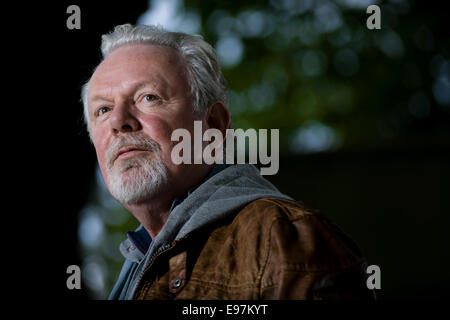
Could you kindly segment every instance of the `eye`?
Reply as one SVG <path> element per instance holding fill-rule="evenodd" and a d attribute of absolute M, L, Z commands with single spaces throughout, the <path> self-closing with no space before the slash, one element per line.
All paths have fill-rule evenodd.
<path fill-rule="evenodd" d="M 150 102 L 154 101 L 158 99 L 158 97 L 152 94 L 146 94 L 143 98 L 145 102 Z"/>
<path fill-rule="evenodd" d="M 97 110 L 96 115 L 99 116 L 100 116 L 104 114 L 110 110 L 110 108 L 106 107 L 101 107 Z"/>

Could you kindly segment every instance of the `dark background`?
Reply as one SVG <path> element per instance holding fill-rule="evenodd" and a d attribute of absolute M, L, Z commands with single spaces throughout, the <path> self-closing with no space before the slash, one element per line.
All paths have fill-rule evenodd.
<path fill-rule="evenodd" d="M 291 109 L 282 106 L 295 102 L 290 94 L 283 95 L 271 110 L 257 114 L 244 112 L 233 118 L 235 127 L 281 128 L 281 145 L 280 172 L 269 179 L 284 192 L 324 212 L 359 244 L 371 264 L 380 265 L 382 289 L 378 291 L 379 299 L 439 298 L 448 297 L 450 257 L 448 247 L 450 156 L 450 107 L 434 102 L 431 90 L 433 80 L 428 71 L 434 54 L 449 60 L 448 10 L 444 5 L 409 2 L 408 11 L 396 17 L 394 26 L 404 41 L 404 52 L 401 58 L 387 58 L 371 47 L 360 52 L 359 74 L 341 81 L 356 90 L 356 98 L 351 100 L 354 107 L 344 113 L 325 112 L 320 120 L 341 132 L 345 139 L 338 148 L 322 152 L 296 153 L 288 148 L 288 135 L 295 125 L 318 117 L 315 112 L 294 117 Z M 100 59 L 100 36 L 119 24 L 135 21 L 148 7 L 147 1 L 117 2 L 60 1 L 54 4 L 28 5 L 18 12 L 26 13 L 23 37 L 7 47 L 14 53 L 20 44 L 26 53 L 16 86 L 16 117 L 24 117 L 32 124 L 23 131 L 24 123 L 11 121 L 16 129 L 26 132 L 25 152 L 29 157 L 21 158 L 17 163 L 22 166 L 29 197 L 23 199 L 21 191 L 16 202 L 18 209 L 12 229 L 16 231 L 24 224 L 29 231 L 19 247 L 31 254 L 17 258 L 25 263 L 25 270 L 19 272 L 32 286 L 31 297 L 39 298 L 45 293 L 45 298 L 84 299 L 92 298 L 88 290 L 71 290 L 66 289 L 66 266 L 82 264 L 83 253 L 80 249 L 78 235 L 79 213 L 92 196 L 96 166 L 95 152 L 83 128 L 80 88 Z M 414 61 L 422 75 L 420 84 L 429 97 L 427 117 L 417 118 L 404 116 L 412 93 L 417 87 L 405 85 L 403 67 L 407 61 Z M 223 70 L 227 79 L 232 79 L 229 86 L 237 91 L 246 85 L 237 78 L 249 73 L 246 68 L 264 68 L 268 61 L 260 57 L 270 50 L 255 39 L 246 39 L 247 51 L 240 66 Z M 228 1 L 192 1 L 184 4 L 200 10 L 203 24 L 214 8 L 222 8 L 235 13 L 246 8 L 270 6 L 270 1 L 252 1 L 239 3 Z M 420 50 L 409 45 L 413 40 L 408 30 L 417 22 L 423 23 L 434 36 L 433 48 Z M 66 8 L 73 3 L 81 7 L 82 30 L 67 30 L 66 25 Z M 294 92 L 303 85 L 314 91 L 323 78 L 306 79 L 290 77 L 288 92 Z M 295 39 L 284 51 L 266 54 L 270 58 L 284 60 L 296 51 Z M 359 21 L 364 30 L 367 14 L 347 12 L 351 24 Z M 216 35 L 205 31 L 205 39 L 213 43 Z M 318 113 L 323 114 L 320 103 L 327 104 L 319 99 Z M 323 43 L 324 52 L 333 51 Z M 331 79 L 341 79 L 332 73 Z M 379 132 L 380 122 L 385 131 Z M 246 81 L 250 83 L 254 80 L 249 76 Z"/>

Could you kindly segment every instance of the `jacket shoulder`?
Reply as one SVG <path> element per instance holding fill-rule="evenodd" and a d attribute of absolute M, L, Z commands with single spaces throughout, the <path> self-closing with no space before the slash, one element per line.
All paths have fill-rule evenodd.
<path fill-rule="evenodd" d="M 263 198 L 254 201 L 247 205 L 239 214 L 241 223 L 257 223 L 268 238 L 271 247 L 278 247 L 278 252 L 282 253 L 287 264 L 294 266 L 298 269 L 310 270 L 339 269 L 362 262 L 364 258 L 361 251 L 351 237 L 342 230 L 321 212 L 300 201 L 277 198 Z"/>
<path fill-rule="evenodd" d="M 262 214 L 261 218 L 268 219 L 272 219 L 285 218 L 291 220 L 308 217 L 314 215 L 323 215 L 318 211 L 303 202 L 299 201 L 280 198 L 262 198 L 253 201 L 247 205 L 244 209 L 247 210 L 253 210 Z"/>
<path fill-rule="evenodd" d="M 301 202 L 281 199 L 260 199 L 250 204 L 245 208 L 261 216 L 261 220 L 269 230 L 266 234 L 267 244 L 267 250 L 261 276 L 260 297 L 265 299 L 373 299 L 374 295 L 366 286 L 366 276 L 365 271 L 367 263 L 356 243 L 323 214 Z"/>

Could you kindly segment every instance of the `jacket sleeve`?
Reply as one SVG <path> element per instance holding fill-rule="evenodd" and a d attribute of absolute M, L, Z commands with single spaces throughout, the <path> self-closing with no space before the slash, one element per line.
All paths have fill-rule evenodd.
<path fill-rule="evenodd" d="M 374 292 L 366 287 L 366 263 L 360 251 L 352 240 L 322 215 L 314 214 L 305 214 L 292 220 L 281 215 L 273 221 L 267 242 L 267 256 L 263 268 L 261 280 L 260 295 L 261 299 L 311 299 L 315 300 L 338 299 L 374 299 Z"/>

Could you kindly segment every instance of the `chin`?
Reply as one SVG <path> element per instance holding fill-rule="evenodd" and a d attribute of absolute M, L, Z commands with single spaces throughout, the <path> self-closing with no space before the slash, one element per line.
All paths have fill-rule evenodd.
<path fill-rule="evenodd" d="M 149 200 L 159 195 L 168 184 L 167 172 L 165 171 L 165 167 L 133 167 L 125 169 L 123 173 L 112 173 L 109 177 L 109 191 L 116 200 L 123 204 L 138 204 Z"/>

